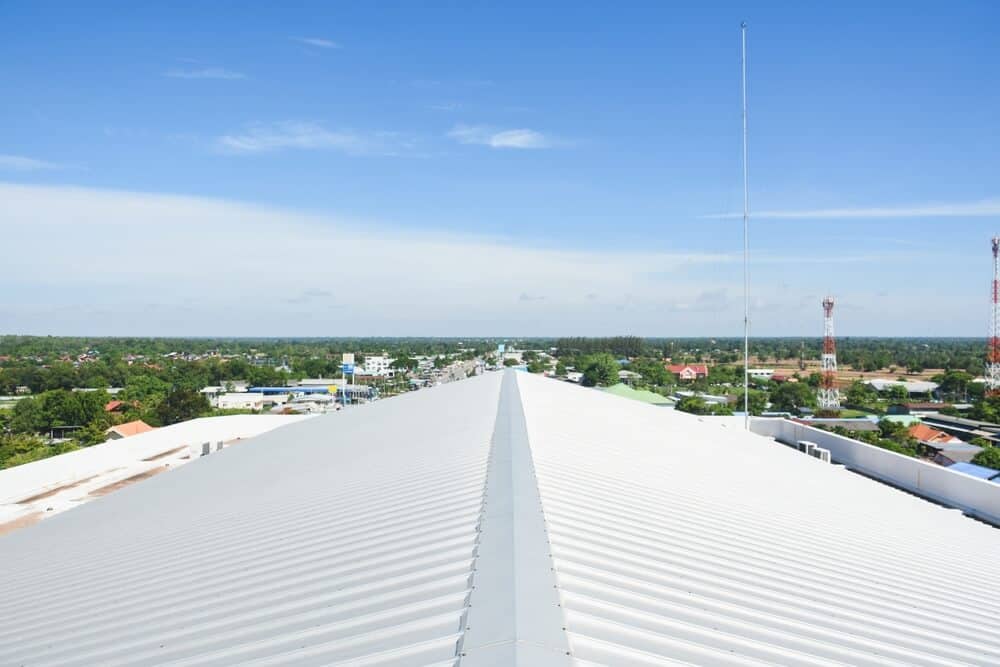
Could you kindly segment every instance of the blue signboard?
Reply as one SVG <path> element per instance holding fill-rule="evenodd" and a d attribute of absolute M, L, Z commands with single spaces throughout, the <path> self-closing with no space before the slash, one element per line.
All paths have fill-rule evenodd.
<path fill-rule="evenodd" d="M 355 371 L 354 363 L 342 363 L 342 371 L 344 375 L 350 374 L 353 375 Z"/>

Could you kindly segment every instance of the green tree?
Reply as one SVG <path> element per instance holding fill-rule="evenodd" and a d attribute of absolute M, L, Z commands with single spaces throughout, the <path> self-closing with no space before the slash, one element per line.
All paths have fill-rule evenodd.
<path fill-rule="evenodd" d="M 816 407 L 816 397 L 813 391 L 807 384 L 799 383 L 783 382 L 771 394 L 772 408 L 779 411 L 794 412 L 803 407 Z"/>
<path fill-rule="evenodd" d="M 687 396 L 680 399 L 676 405 L 676 409 L 681 411 L 699 415 L 707 414 L 709 410 L 707 404 L 704 399 L 699 396 Z"/>
<path fill-rule="evenodd" d="M 610 386 L 618 383 L 618 373 L 620 366 L 612 355 L 607 353 L 599 353 L 585 358 L 583 366 L 583 376 L 581 382 L 584 386 Z"/>
<path fill-rule="evenodd" d="M 937 375 L 932 378 L 933 381 L 938 383 L 940 391 L 946 395 L 954 397 L 964 397 L 970 384 L 974 378 L 971 374 L 961 370 L 949 370 L 942 374 Z"/>
<path fill-rule="evenodd" d="M 197 391 L 189 388 L 178 388 L 169 392 L 157 408 L 156 414 L 160 423 L 164 426 L 192 419 L 203 415 L 209 412 L 211 407 L 207 399 Z"/>
<path fill-rule="evenodd" d="M 397 370 L 410 371 L 417 369 L 419 365 L 418 360 L 407 356 L 401 356 L 390 362 L 390 367 Z"/>
<path fill-rule="evenodd" d="M 878 399 L 878 394 L 871 385 L 856 379 L 847 390 L 845 398 L 848 405 L 864 406 Z"/>
<path fill-rule="evenodd" d="M 908 438 L 908 428 L 901 423 L 886 419 L 881 419 L 878 423 L 879 430 L 882 436 L 886 438 L 891 438 L 899 440 L 904 440 Z"/>
<path fill-rule="evenodd" d="M 9 427 L 14 433 L 27 434 L 36 433 L 42 430 L 45 426 L 42 403 L 39 398 L 29 397 L 20 400 L 13 406 Z"/>
<path fill-rule="evenodd" d="M 898 384 L 892 384 L 885 388 L 882 393 L 891 400 L 904 401 L 909 398 L 909 394 L 905 386 Z"/>
<path fill-rule="evenodd" d="M 972 460 L 974 464 L 995 469 L 1000 470 L 1000 447 L 992 446 L 984 448 L 981 452 L 977 453 Z"/>
<path fill-rule="evenodd" d="M 988 396 L 974 404 L 970 412 L 969 416 L 974 419 L 992 422 L 996 423 L 1000 417 L 1000 397 L 994 396 Z"/>
<path fill-rule="evenodd" d="M 503 365 L 506 367 L 511 367 L 520 365 L 518 361 L 516 359 L 512 358 L 508 358 L 504 360 Z"/>
<path fill-rule="evenodd" d="M 0 434 L 0 468 L 7 468 L 38 460 L 77 449 L 76 445 L 69 442 L 50 445 L 39 436 L 24 434 Z"/>
<path fill-rule="evenodd" d="M 751 389 L 748 396 L 748 400 L 749 410 L 751 415 L 759 415 L 765 411 L 767 403 L 767 392 Z M 734 406 L 736 410 L 742 411 L 744 406 L 743 391 L 741 390 L 736 395 L 737 399 Z"/>

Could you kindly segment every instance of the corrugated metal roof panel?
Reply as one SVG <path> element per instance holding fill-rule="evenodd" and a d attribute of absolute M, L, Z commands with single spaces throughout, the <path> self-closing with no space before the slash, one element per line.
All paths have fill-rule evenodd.
<path fill-rule="evenodd" d="M 0 540 L 0 616 L 0 664 L 57 665 L 378 664 L 453 664 L 468 597 L 500 380 L 494 375 L 294 424 L 102 499 Z"/>
<path fill-rule="evenodd" d="M 574 657 L 605 664 L 691 664 L 908 665 L 997 664 L 1000 660 L 1000 604 L 983 594 L 985 576 L 996 589 L 1000 576 L 985 566 L 1000 552 L 1000 532 L 948 510 L 733 428 L 533 377 L 518 376 L 539 487 Z M 976 620 L 966 626 L 939 623 L 942 616 Z"/>
<path fill-rule="evenodd" d="M 493 374 L 298 423 L 0 539 L 0 615 L 0 664 L 51 665 L 456 665 L 674 665 L 947 665 L 1000 663 L 1000 603 L 981 591 L 997 589 L 1000 577 L 990 566 L 1000 549 L 1000 530 L 727 425 L 520 373 Z"/>

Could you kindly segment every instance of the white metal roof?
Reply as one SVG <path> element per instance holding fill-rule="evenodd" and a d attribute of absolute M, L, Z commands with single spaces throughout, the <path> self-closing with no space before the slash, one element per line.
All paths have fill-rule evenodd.
<path fill-rule="evenodd" d="M 991 566 L 1000 550 L 1000 530 L 729 426 L 527 374 L 509 372 L 479 377 L 297 423 L 0 539 L 0 664 L 235 664 L 466 665 L 653 664 L 914 665 L 997 664 L 1000 660 L 1000 577 Z"/>
<path fill-rule="evenodd" d="M 939 387 L 938 383 L 920 380 L 895 380 L 878 378 L 865 381 L 865 382 L 880 392 L 892 386 L 900 386 L 906 389 L 910 393 L 918 393 L 933 392 Z"/>

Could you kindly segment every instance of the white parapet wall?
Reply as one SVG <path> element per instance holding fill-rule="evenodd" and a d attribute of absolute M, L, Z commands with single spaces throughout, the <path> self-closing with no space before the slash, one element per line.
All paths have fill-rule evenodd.
<path fill-rule="evenodd" d="M 827 431 L 780 418 L 752 418 L 751 430 L 758 434 L 771 437 L 782 443 L 793 445 L 800 440 L 807 440 L 829 450 L 834 461 L 858 472 L 943 504 L 960 509 L 968 514 L 1000 526 L 1000 484 L 980 479 L 925 461 L 887 450 Z"/>
<path fill-rule="evenodd" d="M 234 415 L 197 419 L 85 448 L 0 471 L 0 505 L 16 503 L 30 497 L 100 475 L 112 479 L 127 472 L 133 474 L 145 467 L 155 467 L 157 458 L 179 448 L 185 448 L 185 457 L 192 447 L 198 449 L 194 457 L 200 456 L 202 444 L 208 442 L 214 452 L 219 441 L 226 443 L 255 436 L 283 425 L 306 419 L 311 416 L 261 415 Z"/>

